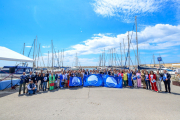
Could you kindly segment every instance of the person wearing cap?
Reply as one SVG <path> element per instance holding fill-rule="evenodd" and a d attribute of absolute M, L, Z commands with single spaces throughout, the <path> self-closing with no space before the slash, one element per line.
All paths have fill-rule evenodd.
<path fill-rule="evenodd" d="M 29 95 L 30 94 L 35 94 L 36 90 L 37 90 L 36 86 L 33 82 L 33 80 L 31 80 L 27 87 Z"/>

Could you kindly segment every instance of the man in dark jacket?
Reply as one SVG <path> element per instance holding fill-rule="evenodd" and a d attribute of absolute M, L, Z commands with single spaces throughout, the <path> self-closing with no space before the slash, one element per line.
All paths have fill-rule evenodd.
<path fill-rule="evenodd" d="M 165 88 L 166 91 L 164 92 L 168 92 L 171 93 L 170 89 L 170 85 L 171 81 L 170 82 L 171 76 L 169 73 L 168 74 L 166 70 L 164 70 L 164 74 L 162 74 L 164 82 Z M 167 89 L 168 86 L 168 91 Z"/>
<path fill-rule="evenodd" d="M 25 72 L 23 72 L 23 74 L 20 78 L 20 83 L 19 92 L 19 96 L 21 93 L 21 89 L 23 85 L 23 93 L 25 93 L 25 88 L 27 76 L 26 77 Z"/>
<path fill-rule="evenodd" d="M 89 73 L 88 69 L 86 69 L 85 74 L 85 75 L 89 75 Z"/>
<path fill-rule="evenodd" d="M 28 83 L 32 80 L 34 80 L 34 75 L 32 74 L 32 70 L 28 76 L 27 74 L 27 81 L 26 82 Z"/>
<path fill-rule="evenodd" d="M 38 74 L 37 71 L 33 77 L 33 81 L 36 86 L 37 86 L 37 80 Z"/>

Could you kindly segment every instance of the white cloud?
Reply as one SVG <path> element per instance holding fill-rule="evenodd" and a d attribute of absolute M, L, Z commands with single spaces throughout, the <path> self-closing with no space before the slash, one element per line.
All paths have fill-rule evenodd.
<path fill-rule="evenodd" d="M 84 43 L 74 45 L 70 47 L 70 49 L 65 51 L 64 54 L 64 64 L 67 65 L 72 66 L 72 63 L 75 62 L 75 57 L 76 53 L 80 56 L 84 55 L 88 55 L 88 58 L 79 58 L 81 65 L 97 65 L 98 61 L 98 58 L 90 58 L 89 55 L 97 55 L 103 52 L 103 51 L 105 47 L 106 51 L 112 48 L 116 48 L 116 52 L 120 53 L 119 48 L 121 43 L 123 55 L 124 53 L 123 42 L 123 38 L 126 48 L 126 52 L 128 43 L 127 36 L 128 32 L 125 33 L 116 35 L 116 36 L 112 34 L 104 34 L 98 33 L 100 34 L 95 34 L 89 39 L 82 42 Z M 138 33 L 139 47 L 140 53 L 141 53 L 145 52 L 142 50 L 157 50 L 157 52 L 162 53 L 168 54 L 175 51 L 174 47 L 179 46 L 180 46 L 180 25 L 176 26 L 174 26 L 167 24 L 158 24 L 154 26 L 148 26 L 143 30 L 139 32 Z M 132 41 L 133 46 L 136 51 L 136 45 L 135 32 L 133 32 Z M 45 64 L 47 64 L 47 52 L 44 57 L 46 60 Z M 131 53 L 134 53 L 132 48 L 132 44 L 131 47 Z M 132 32 L 131 30 L 130 34 L 130 36 Z M 162 57 L 168 57 L 166 56 L 168 55 L 164 56 Z M 50 57 L 51 59 L 51 55 L 50 53 Z"/>
<path fill-rule="evenodd" d="M 173 6 L 177 7 L 175 8 L 180 8 L 179 6 L 177 6 L 180 4 L 179 0 L 172 0 L 174 1 L 168 0 L 94 0 L 93 6 L 96 13 L 105 17 L 117 16 L 122 18 L 123 21 L 128 22 L 132 22 L 132 17 L 134 22 L 134 16 L 137 15 L 145 15 L 149 13 L 157 12 L 161 12 L 163 7 L 166 5 L 164 4 L 168 4 L 168 7 L 170 7 L 168 3 L 167 3 L 168 1 L 173 2 L 174 2 Z M 177 3 L 178 5 L 176 5 Z"/>
<path fill-rule="evenodd" d="M 33 47 L 31 46 L 25 46 L 28 48 Z"/>
<path fill-rule="evenodd" d="M 159 50 L 166 49 L 170 48 L 174 46 L 180 45 L 179 39 L 180 37 L 180 25 L 176 26 L 174 26 L 167 24 L 158 24 L 154 26 L 147 26 L 143 31 L 139 32 L 138 33 L 139 49 L 154 49 Z M 78 52 L 78 53 L 83 55 L 86 54 L 97 54 L 101 53 L 104 48 L 106 48 L 106 50 L 112 48 L 119 48 L 120 42 L 123 46 L 123 38 L 125 43 L 126 49 L 128 44 L 127 35 L 129 33 L 125 32 L 127 33 L 116 35 L 118 36 L 110 36 L 103 34 L 94 34 L 94 36 L 92 38 L 85 41 L 84 40 L 84 44 L 77 44 L 73 46 L 72 45 L 72 50 L 65 51 L 68 53 L 68 54 Z M 133 32 L 132 41 L 133 46 L 135 47 L 136 43 L 135 34 L 135 32 Z M 132 30 L 130 33 L 131 36 L 132 32 Z"/>
<path fill-rule="evenodd" d="M 50 48 L 50 44 L 49 46 L 42 46 L 42 48 Z"/>

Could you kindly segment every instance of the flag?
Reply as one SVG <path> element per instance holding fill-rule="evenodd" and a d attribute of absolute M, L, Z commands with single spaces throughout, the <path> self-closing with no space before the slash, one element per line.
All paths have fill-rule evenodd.
<path fill-rule="evenodd" d="M 84 84 L 83 85 L 84 87 L 91 86 L 103 86 L 103 79 L 101 75 L 102 74 L 94 74 L 90 75 L 84 75 L 84 80 L 83 78 Z"/>
<path fill-rule="evenodd" d="M 115 77 L 107 75 L 103 77 L 104 83 L 104 87 L 108 87 L 117 88 L 122 88 L 123 86 L 122 77 L 121 76 L 119 77 Z"/>
<path fill-rule="evenodd" d="M 82 82 L 81 77 L 70 77 L 69 86 L 82 86 Z"/>

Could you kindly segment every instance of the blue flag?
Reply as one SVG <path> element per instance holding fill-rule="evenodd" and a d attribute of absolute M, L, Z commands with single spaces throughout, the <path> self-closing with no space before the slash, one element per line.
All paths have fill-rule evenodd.
<path fill-rule="evenodd" d="M 87 76 L 88 75 L 84 75 L 84 80 L 83 78 L 84 84 L 83 85 L 84 87 L 91 86 L 103 86 L 103 79 L 101 75 L 102 74 L 94 74 Z"/>
<path fill-rule="evenodd" d="M 122 77 L 121 76 L 119 77 L 115 77 L 107 75 L 103 77 L 104 81 L 104 87 L 109 87 L 118 88 L 122 88 L 123 86 Z"/>
<path fill-rule="evenodd" d="M 69 86 L 82 86 L 82 81 L 81 77 L 70 77 Z"/>

